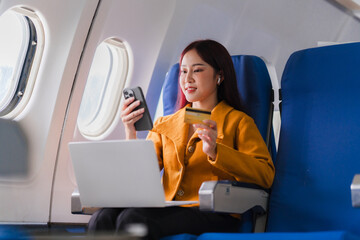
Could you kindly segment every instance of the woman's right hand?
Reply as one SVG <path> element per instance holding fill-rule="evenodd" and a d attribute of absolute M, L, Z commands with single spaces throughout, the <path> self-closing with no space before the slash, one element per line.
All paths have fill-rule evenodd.
<path fill-rule="evenodd" d="M 136 139 L 136 130 L 134 124 L 137 121 L 143 117 L 144 109 L 144 108 L 139 109 L 135 111 L 132 111 L 141 104 L 139 100 L 134 101 L 134 97 L 129 97 L 131 98 L 126 99 L 122 108 L 121 118 L 123 123 L 125 127 L 126 139 Z"/>

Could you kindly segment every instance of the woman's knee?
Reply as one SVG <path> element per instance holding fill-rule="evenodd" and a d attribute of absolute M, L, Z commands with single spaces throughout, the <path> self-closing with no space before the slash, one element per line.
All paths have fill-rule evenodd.
<path fill-rule="evenodd" d="M 121 213 L 121 209 L 115 209 L 105 208 L 97 211 L 93 214 L 88 224 L 88 230 L 89 232 L 96 231 L 111 231 L 115 230 L 115 224 L 117 216 Z"/>
<path fill-rule="evenodd" d="M 141 237 L 148 236 L 144 239 L 160 239 L 160 229 L 154 217 L 154 211 L 151 209 L 141 208 L 137 208 L 133 209 L 132 208 L 126 209 L 118 216 L 116 223 L 116 229 L 118 233 L 123 231 L 130 232 L 135 235 Z"/>
<path fill-rule="evenodd" d="M 118 230 L 122 230 L 125 229 L 126 225 L 130 224 L 141 223 L 146 224 L 146 218 L 143 213 L 142 209 L 132 208 L 128 208 L 130 209 L 126 209 L 119 214 L 116 220 L 116 227 Z"/>

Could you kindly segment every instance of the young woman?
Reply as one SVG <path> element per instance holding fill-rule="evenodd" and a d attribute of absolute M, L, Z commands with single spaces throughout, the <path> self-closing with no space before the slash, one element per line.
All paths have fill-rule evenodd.
<path fill-rule="evenodd" d="M 155 123 L 147 138 L 154 142 L 160 168 L 164 169 L 163 178 L 163 184 L 166 200 L 198 200 L 198 191 L 202 182 L 212 180 L 231 180 L 258 184 L 266 188 L 271 186 L 274 175 L 274 167 L 268 150 L 253 120 L 241 111 L 241 103 L 237 88 L 235 72 L 231 58 L 227 50 L 218 42 L 211 40 L 200 40 L 192 43 L 185 48 L 181 54 L 179 83 L 181 90 L 178 97 L 178 111 L 171 115 L 159 118 Z M 157 239 L 164 236 L 182 233 L 199 234 L 206 232 L 237 232 L 240 216 L 200 211 L 198 206 L 192 206 L 160 208 L 103 209 L 94 214 L 89 223 L 89 231 L 98 230 L 121 231 L 128 223 L 144 223 L 148 228 L 148 239 Z M 134 123 L 142 117 L 144 109 L 134 110 L 140 103 L 130 98 L 125 101 L 122 111 L 122 120 L 125 127 L 127 139 L 136 139 L 136 134 Z M 202 124 L 196 124 L 192 125 L 184 123 L 185 110 L 184 105 L 211 111 L 211 120 L 204 120 Z"/>

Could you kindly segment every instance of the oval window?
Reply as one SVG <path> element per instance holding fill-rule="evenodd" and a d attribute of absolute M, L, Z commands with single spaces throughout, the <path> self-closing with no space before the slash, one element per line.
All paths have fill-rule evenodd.
<path fill-rule="evenodd" d="M 110 38 L 104 41 L 97 47 L 91 66 L 83 95 L 77 121 L 78 127 L 81 133 L 86 137 L 99 137 L 107 131 L 113 122 L 118 111 L 121 98 L 121 93 L 125 83 L 128 71 L 128 55 L 125 47 L 123 43 L 115 39 Z"/>
<path fill-rule="evenodd" d="M 44 47 L 44 33 L 42 24 L 36 13 L 30 9 L 20 7 L 16 7 L 5 12 L 0 18 L 0 30 L 2 34 L 0 40 L 0 53 L 1 57 L 0 62 L 0 116 L 4 116 L 8 118 L 16 117 L 25 107 L 29 100 L 35 83 L 36 77 L 40 64 Z"/>
<path fill-rule="evenodd" d="M 28 44 L 30 40 L 28 20 L 23 16 L 12 11 L 8 11 L 0 16 L 0 32 L 2 32 L 0 40 L 0 56 L 1 54 L 0 63 L 0 112 L 2 116 L 7 113 L 12 109 L 8 109 L 10 105 L 14 105 L 13 101 L 17 94 L 20 95 L 22 94 L 16 91 L 19 89 L 21 73 L 28 48 Z"/>

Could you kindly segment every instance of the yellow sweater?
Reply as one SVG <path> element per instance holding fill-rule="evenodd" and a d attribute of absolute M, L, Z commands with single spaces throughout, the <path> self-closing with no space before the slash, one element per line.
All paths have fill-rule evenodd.
<path fill-rule="evenodd" d="M 252 118 L 251 118 L 244 113 L 231 107 L 222 101 L 212 110 L 211 117 L 217 124 L 218 135 L 217 142 L 217 155 L 215 160 L 211 160 L 202 150 L 202 143 L 196 132 L 187 143 L 189 125 L 184 122 L 185 109 L 184 108 L 171 115 L 159 118 L 155 123 L 153 128 L 149 133 L 147 138 L 154 142 L 155 147 L 159 162 L 159 167 L 164 169 L 163 182 L 166 200 L 198 200 L 198 191 L 203 181 L 214 180 L 233 180 L 250 183 L 254 183 L 269 189 L 272 184 L 275 170 L 270 155 L 264 142 Z"/>

